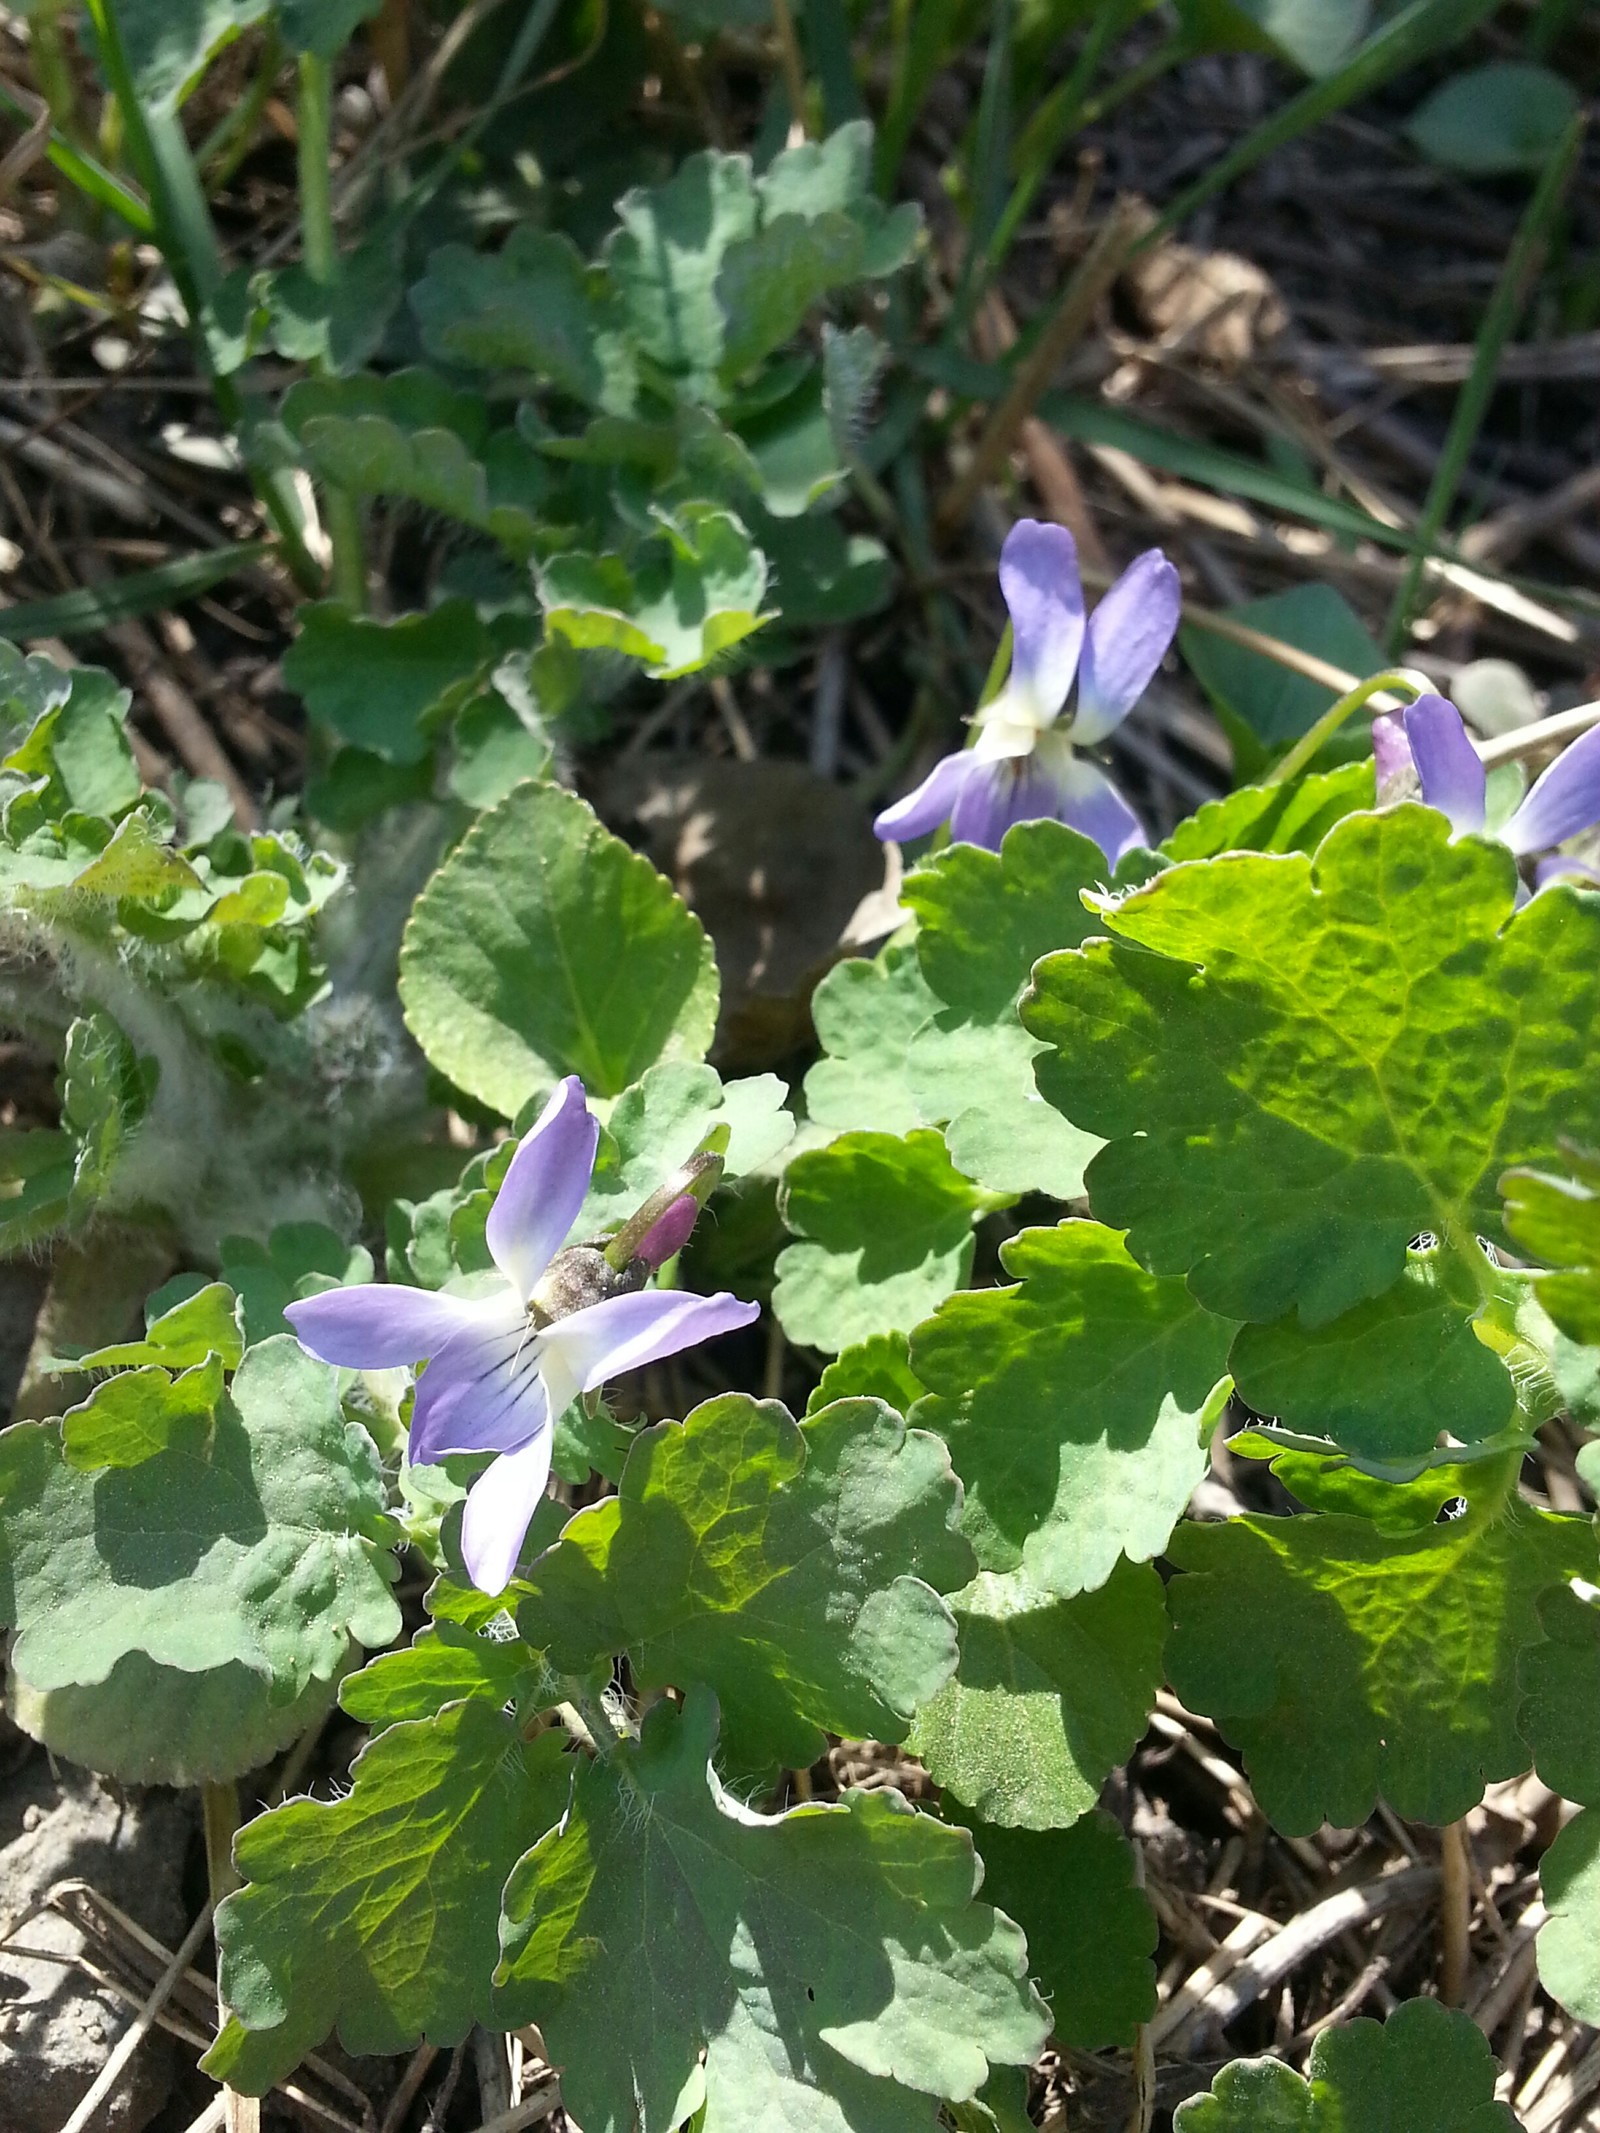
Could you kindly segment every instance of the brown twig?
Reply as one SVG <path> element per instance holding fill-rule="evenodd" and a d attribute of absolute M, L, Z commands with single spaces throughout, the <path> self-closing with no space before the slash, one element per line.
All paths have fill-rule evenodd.
<path fill-rule="evenodd" d="M 1471 1882 L 1464 1824 L 1457 1820 L 1441 1830 L 1441 1952 L 1438 1995 L 1446 2007 L 1459 2007 L 1464 1997 L 1470 1954 Z"/>

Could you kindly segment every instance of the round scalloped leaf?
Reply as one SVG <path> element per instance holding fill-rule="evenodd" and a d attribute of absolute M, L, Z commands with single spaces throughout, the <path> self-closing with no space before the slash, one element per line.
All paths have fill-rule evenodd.
<path fill-rule="evenodd" d="M 1364 2017 L 1320 2031 L 1311 2051 L 1307 2081 L 1273 2059 L 1239 2060 L 1221 2070 L 1208 2094 L 1181 2103 L 1174 2117 L 1175 2133 L 1517 2133 L 1518 2122 L 1508 2105 L 1495 2101 L 1496 2064 L 1487 2039 L 1466 2014 L 1445 2009 L 1432 1999 L 1417 1999 L 1400 2004 L 1383 2024 Z"/>
<path fill-rule="evenodd" d="M 527 785 L 482 816 L 429 882 L 413 909 L 401 952 L 400 993 L 408 1025 L 433 1066 L 457 1086 L 508 1117 L 569 1072 L 579 1074 L 592 1098 L 618 1095 L 662 1058 L 699 1060 L 711 1044 L 719 987 L 711 943 L 699 923 L 649 862 L 604 830 L 587 804 L 554 785 Z"/>
<path fill-rule="evenodd" d="M 990 1200 L 952 1165 L 941 1134 L 919 1129 L 903 1137 L 864 1132 L 849 1133 L 790 1162 L 780 1189 L 780 1210 L 789 1229 L 800 1239 L 779 1253 L 773 1307 L 790 1339 L 829 1354 L 881 1333 L 910 1330 L 969 1277 L 974 1251 L 973 1225 Z"/>
<path fill-rule="evenodd" d="M 824 1750 L 826 1732 L 898 1742 L 917 1707 L 939 1691 L 956 1666 L 955 1626 L 939 1594 L 971 1576 L 972 1553 L 953 1528 L 960 1495 L 943 1444 L 874 1399 L 842 1401 L 797 1424 L 779 1404 L 732 1393 L 699 1406 L 683 1423 L 660 1423 L 634 1440 L 617 1495 L 580 1512 L 526 1574 L 532 1593 L 518 1611 L 522 1634 L 566 1672 L 580 1672 L 624 1647 L 640 1687 L 710 1685 L 722 1705 L 724 1753 L 741 1774 L 812 1763 Z"/>
<path fill-rule="evenodd" d="M 1401 1816 L 1443 1825 L 1467 1812 L 1488 1784 L 1524 1771 L 1530 1755 L 1515 1725 L 1517 1658 L 1539 1635 L 1537 1603 L 1552 1588 L 1598 1568 L 1590 1522 L 1497 1504 L 1492 1492 L 1459 1517 L 1406 1534 L 1386 1534 L 1365 1518 L 1331 1514 L 1184 1524 L 1167 1551 L 1183 1572 L 1167 1595 L 1174 1627 L 1166 1656 L 1173 1686 L 1189 1706 L 1210 1716 L 1245 1754 L 1255 1795 L 1276 1826 L 1292 1834 L 1310 1833 L 1325 1821 L 1353 1828 L 1370 1816 L 1380 1792 Z M 1379 1502 L 1387 1484 L 1371 1480 L 1364 1493 Z M 1345 1489 L 1362 1494 L 1355 1476 L 1346 1476 Z"/>
<path fill-rule="evenodd" d="M 263 2094 L 336 2028 L 347 2051 L 397 2053 L 425 2038 L 438 2045 L 457 2044 L 477 2021 L 507 2027 L 529 2019 L 527 1993 L 501 1995 L 493 1987 L 501 1890 L 518 1857 L 560 1819 L 567 1802 L 571 1768 L 559 1730 L 524 1741 L 516 1719 L 476 1697 L 449 1705 L 432 1719 L 390 1724 L 356 1758 L 353 1789 L 338 1801 L 294 1800 L 247 1825 L 235 1839 L 234 1860 L 247 1885 L 219 1906 L 216 1922 L 221 1990 L 232 2015 L 203 2064 L 244 2093 Z"/>
<path fill-rule="evenodd" d="M 974 1895 L 978 1872 L 970 1838 L 879 1790 L 767 1819 L 724 1793 L 710 1766 L 716 1731 L 715 1699 L 697 1689 L 680 1709 L 661 1701 L 647 1715 L 641 1739 L 580 1770 L 568 1818 L 519 1862 L 506 1888 L 500 1978 L 529 1997 L 572 2113 L 585 2127 L 666 2133 L 705 2103 L 705 2133 L 755 2133 L 784 2124 L 816 2133 L 935 2133 L 938 2098 L 969 2099 L 993 2064 L 1028 2065 L 1048 2027 L 1028 1985 L 1022 1933 Z"/>
<path fill-rule="evenodd" d="M 640 1205 L 695 1153 L 713 1127 L 725 1126 L 730 1132 L 723 1175 L 730 1180 L 768 1163 L 786 1147 L 796 1131 L 793 1115 L 785 1108 L 786 1084 L 776 1075 L 766 1074 L 724 1082 L 710 1065 L 671 1061 L 653 1067 L 620 1097 L 606 1118 L 592 1187 L 577 1226 L 581 1232 L 615 1224 Z"/>
<path fill-rule="evenodd" d="M 1312 852 L 1338 821 L 1355 812 L 1369 810 L 1374 805 L 1374 770 L 1370 759 L 1274 785 L 1248 785 L 1204 804 L 1175 828 L 1159 849 L 1173 862 L 1210 858 L 1227 851 Z"/>
<path fill-rule="evenodd" d="M 1538 1975 L 1546 1990 L 1577 2020 L 1591 2024 L 1600 2023 L 1600 1813 L 1591 1807 L 1562 1829 L 1540 1863 L 1541 1888 L 1550 1916 L 1537 1938 Z"/>
<path fill-rule="evenodd" d="M 141 1652 L 127 1652 L 117 1662 L 106 1679 L 88 1687 L 68 1686 L 40 1692 L 11 1674 L 7 1686 L 7 1709 L 14 1722 L 54 1754 L 126 1783 L 193 1786 L 233 1779 L 268 1762 L 323 1718 L 333 1703 L 334 1681 L 313 1679 L 297 1698 L 274 1700 L 270 1681 L 237 1661 L 199 1674 L 157 1664 Z"/>
<path fill-rule="evenodd" d="M 1161 1681 L 1162 1648 L 1167 1625 L 1160 1577 L 1149 1565 L 1122 1563 L 1098 1590 L 1063 1599 L 1034 1588 L 1023 1573 L 1001 1578 L 985 1573 L 951 1601 L 960 1635 L 960 1662 L 954 1680 L 919 1712 L 908 1743 L 937 1783 L 991 1824 L 1038 1830 L 1067 1827 L 1093 1808 L 1109 1772 L 1129 1756 L 1143 1733 Z"/>
<path fill-rule="evenodd" d="M 1568 1799 L 1590 1805 L 1600 1804 L 1600 1605 L 1565 1586 L 1545 1595 L 1537 1609 L 1545 1640 L 1525 1650 L 1518 1669 L 1523 1699 L 1518 1716 L 1520 1731 L 1530 1747 L 1538 1776 L 1554 1791 Z"/>
<path fill-rule="evenodd" d="M 824 1055 L 810 1069 L 803 1084 L 808 1115 L 815 1123 L 841 1131 L 867 1130 L 900 1135 L 926 1123 L 907 1085 L 907 1058 L 912 1037 L 939 1004 L 923 979 L 914 947 L 906 941 L 891 941 L 872 959 L 852 958 L 838 964 L 818 985 L 812 1001 L 813 1020 Z"/>
<path fill-rule="evenodd" d="M 1123 1554 L 1141 1561 L 1160 1553 L 1206 1467 L 1203 1421 L 1224 1372 L 1232 1324 L 1201 1309 L 1181 1280 L 1146 1274 L 1115 1233 L 1091 1222 L 1067 1221 L 1055 1228 L 1026 1230 L 1002 1247 L 1001 1264 L 1017 1286 L 958 1294 L 915 1330 L 910 1365 L 933 1395 L 916 1408 L 919 1423 L 944 1435 L 965 1490 L 962 1523 L 986 1571 L 1023 1568 L 1037 1585 L 1064 1594 L 1101 1584 Z"/>
<path fill-rule="evenodd" d="M 807 1417 L 838 1400 L 859 1397 L 876 1398 L 905 1415 L 927 1389 L 909 1365 L 909 1339 L 904 1333 L 893 1332 L 872 1337 L 844 1351 L 825 1368 L 807 1403 Z"/>
<path fill-rule="evenodd" d="M 1476 1236 L 1503 1236 L 1496 1184 L 1505 1165 L 1549 1154 L 1557 1129 L 1600 1134 L 1600 1080 L 1590 1068 L 1600 1041 L 1600 901 L 1558 886 L 1513 913 L 1517 875 L 1506 850 L 1469 837 L 1452 843 L 1442 816 L 1410 805 L 1338 823 L 1313 856 L 1239 854 L 1173 867 L 1101 916 L 1110 938 L 1043 960 L 1022 1009 L 1024 1023 L 1056 1048 L 1036 1065 L 1041 1089 L 1067 1116 L 1108 1139 L 1087 1175 L 1096 1214 L 1128 1231 L 1130 1250 L 1155 1273 L 1182 1273 L 1210 1309 L 1262 1322 L 1294 1313 L 1312 1331 L 1393 1290 L 1406 1272 L 1411 1239 L 1431 1232 L 1472 1268 L 1466 1294 L 1481 1295 Z M 1441 1396 L 1426 1416 L 1425 1381 L 1410 1404 L 1415 1429 L 1456 1428 L 1454 1408 Z M 1375 1313 L 1371 1337 L 1387 1339 L 1388 1323 Z"/>
<path fill-rule="evenodd" d="M 1030 1971 L 1051 2006 L 1054 2036 L 1060 2043 L 1083 2051 L 1132 2046 L 1138 2025 L 1149 2020 L 1157 2005 L 1154 1955 L 1160 1935 L 1151 1904 L 1137 1883 L 1134 1851 L 1113 1818 L 1102 1811 L 1087 1814 L 1069 1828 L 1044 1831 L 1003 1828 L 955 1812 L 953 1817 L 970 1829 L 984 1866 L 983 1895 L 1022 1926 L 1027 1938 Z"/>
<path fill-rule="evenodd" d="M 208 1438 L 177 1443 L 135 1465 L 85 1473 L 66 1465 L 58 1426 L 25 1422 L 0 1435 L 0 1562 L 15 1637 L 10 1660 L 18 1680 L 37 1692 L 102 1684 L 130 1651 L 191 1676 L 239 1663 L 286 1702 L 344 1670 L 352 1643 L 387 1645 L 400 1629 L 381 1466 L 370 1437 L 341 1413 L 336 1374 L 283 1335 L 250 1350 L 217 1406 Z"/>
<path fill-rule="evenodd" d="M 1534 1171 L 1513 1170 L 1501 1181 L 1506 1200 L 1506 1223 L 1518 1245 L 1559 1271 L 1538 1277 L 1539 1300 L 1557 1326 L 1571 1339 L 1600 1347 L 1600 1155 L 1568 1147 L 1565 1151 L 1564 1176 L 1543 1175 Z"/>

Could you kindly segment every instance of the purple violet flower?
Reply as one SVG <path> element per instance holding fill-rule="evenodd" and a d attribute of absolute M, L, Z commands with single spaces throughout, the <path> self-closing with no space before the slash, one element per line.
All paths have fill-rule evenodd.
<path fill-rule="evenodd" d="M 1110 865 L 1147 841 L 1137 816 L 1106 774 L 1077 751 L 1105 740 L 1140 699 L 1176 633 L 1180 606 L 1179 575 L 1159 549 L 1138 555 L 1086 620 L 1074 537 L 1060 525 L 1025 519 L 1013 526 L 1002 551 L 998 575 L 1012 621 L 1013 653 L 1009 679 L 994 700 L 976 712 L 974 745 L 943 758 L 914 791 L 878 815 L 873 827 L 881 839 L 905 840 L 925 834 L 949 818 L 951 839 L 995 849 L 1014 823 L 1043 817 L 1058 819 L 1099 844 Z M 1070 717 L 1061 716 L 1076 675 L 1078 700 Z"/>
<path fill-rule="evenodd" d="M 1445 814 L 1455 834 L 1485 834 L 1487 774 L 1458 709 L 1439 694 L 1424 694 L 1398 714 L 1386 714 L 1373 721 L 1373 743 L 1380 801 L 1399 794 L 1415 777 L 1423 802 Z M 1541 775 L 1494 836 L 1520 858 L 1548 852 L 1585 830 L 1600 825 L 1600 726 L 1578 737 Z M 1540 887 L 1563 874 L 1586 874 L 1589 870 L 1576 861 L 1559 857 L 1542 861 L 1536 871 Z"/>
<path fill-rule="evenodd" d="M 507 1585 L 548 1479 L 554 1421 L 574 1399 L 618 1375 L 752 1322 L 760 1309 L 730 1296 L 643 1289 L 650 1271 L 685 1242 L 691 1222 L 678 1200 L 651 1227 L 625 1271 L 614 1270 L 597 1245 L 562 1249 L 589 1190 L 600 1131 L 576 1076 L 562 1082 L 512 1158 L 487 1220 L 486 1240 L 500 1278 L 496 1292 L 468 1297 L 377 1283 L 331 1290 L 289 1305 L 285 1311 L 305 1351 L 332 1365 L 374 1370 L 428 1361 L 417 1379 L 408 1450 L 414 1463 L 435 1463 L 452 1453 L 492 1450 L 500 1455 L 472 1484 L 464 1511 L 462 1546 L 468 1572 L 477 1588 L 494 1595 Z"/>

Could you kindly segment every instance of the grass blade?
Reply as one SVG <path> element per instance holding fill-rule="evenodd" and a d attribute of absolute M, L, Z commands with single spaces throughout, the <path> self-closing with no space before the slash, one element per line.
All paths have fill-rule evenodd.
<path fill-rule="evenodd" d="M 66 640 L 92 635 L 112 624 L 175 606 L 202 594 L 271 553 L 271 543 L 259 540 L 228 545 L 44 600 L 0 607 L 0 635 L 10 639 L 56 637 Z"/>
<path fill-rule="evenodd" d="M 58 172 L 87 198 L 120 219 L 139 236 L 149 239 L 155 235 L 155 220 L 148 203 L 91 156 L 78 149 L 56 126 L 52 127 L 45 155 Z M 9 84 L 0 79 L 0 108 L 31 125 L 39 112 Z"/>
<path fill-rule="evenodd" d="M 1583 113 L 1576 114 L 1550 157 L 1519 226 L 1479 328 L 1471 370 L 1456 399 L 1449 430 L 1417 526 L 1418 547 L 1398 589 L 1389 618 L 1387 636 L 1391 653 L 1403 644 L 1409 629 L 1427 556 L 1435 548 L 1451 510 L 1494 391 L 1504 348 L 1521 314 L 1575 168 L 1586 125 Z"/>

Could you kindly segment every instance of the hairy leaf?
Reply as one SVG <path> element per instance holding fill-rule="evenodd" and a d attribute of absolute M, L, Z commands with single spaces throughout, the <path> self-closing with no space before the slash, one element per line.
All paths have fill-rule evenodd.
<path fill-rule="evenodd" d="M 1023 1572 L 1001 1577 L 986 1572 L 951 1600 L 960 1636 L 960 1662 L 954 1681 L 918 1713 L 909 1744 L 938 1783 L 989 1823 L 1038 1830 L 1067 1827 L 1093 1808 L 1109 1772 L 1128 1757 L 1141 1736 L 1161 1682 L 1161 1653 L 1167 1625 L 1160 1578 L 1148 1565 L 1121 1563 L 1098 1590 L 1067 1599 L 1042 1591 Z"/>
<path fill-rule="evenodd" d="M 812 999 L 813 1020 L 824 1056 L 811 1067 L 803 1084 L 808 1114 L 815 1123 L 841 1131 L 865 1130 L 902 1135 L 927 1122 L 909 1090 L 906 1060 L 912 1037 L 938 1005 L 925 981 L 912 945 L 893 941 L 871 959 L 852 958 L 838 964 L 820 983 Z"/>

